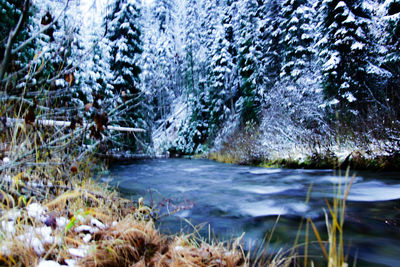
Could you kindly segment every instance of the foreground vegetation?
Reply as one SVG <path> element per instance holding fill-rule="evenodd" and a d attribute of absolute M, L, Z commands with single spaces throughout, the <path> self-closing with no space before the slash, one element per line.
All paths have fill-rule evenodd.
<path fill-rule="evenodd" d="M 51 127 L 44 128 L 36 123 L 28 123 L 24 121 L 10 127 L 5 126 L 2 137 L 5 147 L 2 151 L 0 195 L 1 207 L 0 230 L 0 265 L 7 266 L 197 266 L 296 266 L 313 264 L 312 258 L 307 255 L 311 229 L 315 235 L 329 266 L 344 266 L 343 239 L 342 232 L 346 197 L 349 189 L 338 189 L 338 197 L 345 191 L 343 201 L 339 197 L 329 206 L 327 215 L 328 241 L 323 241 L 316 227 L 310 219 L 306 219 L 306 239 L 304 244 L 298 244 L 298 238 L 294 241 L 293 248 L 272 255 L 268 248 L 270 239 L 257 251 L 245 253 L 240 238 L 232 242 L 204 241 L 199 235 L 195 227 L 192 234 L 167 236 L 159 233 L 154 224 L 157 217 L 156 211 L 145 205 L 143 199 L 134 202 L 120 197 L 116 191 L 109 188 L 95 179 L 95 174 L 100 174 L 106 167 L 104 163 L 91 156 L 97 149 L 91 144 L 80 149 L 79 126 L 75 129 Z M 300 257 L 297 255 L 299 246 L 305 255 Z M 299 234 L 303 225 L 303 220 L 299 228 Z"/>
<path fill-rule="evenodd" d="M 117 192 L 110 189 L 94 179 L 94 174 L 100 172 L 106 166 L 91 156 L 96 148 L 91 146 L 84 150 L 71 148 L 79 145 L 80 138 L 76 134 L 80 128 L 73 130 L 63 127 L 58 129 L 41 127 L 35 123 L 27 124 L 23 122 L 12 127 L 5 125 L 2 135 L 4 147 L 2 151 L 0 195 L 1 207 L 0 230 L 0 265 L 11 266 L 50 266 L 45 264 L 81 266 L 248 266 L 248 258 L 240 247 L 238 241 L 230 246 L 226 243 L 207 243 L 198 238 L 195 233 L 191 235 L 167 236 L 161 234 L 154 228 L 153 212 L 150 207 L 145 206 L 142 200 L 134 202 L 119 197 Z"/>

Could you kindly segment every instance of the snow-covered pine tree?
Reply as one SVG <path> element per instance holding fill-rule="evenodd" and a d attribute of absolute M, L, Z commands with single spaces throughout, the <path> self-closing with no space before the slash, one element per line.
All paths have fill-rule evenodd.
<path fill-rule="evenodd" d="M 93 104 L 97 108 L 103 107 L 107 112 L 107 113 L 116 108 L 116 98 L 113 91 L 113 87 L 111 83 L 113 77 L 110 68 L 110 59 L 109 57 L 111 48 L 108 43 L 108 39 L 104 38 L 95 43 L 89 63 L 91 64 L 88 67 L 85 80 L 85 84 L 82 84 L 82 90 L 87 92 L 91 91 L 92 95 L 90 100 Z"/>
<path fill-rule="evenodd" d="M 250 0 L 243 2 L 241 7 L 240 34 L 238 41 L 239 50 L 238 61 L 238 72 L 241 78 L 240 89 L 238 93 L 239 97 L 238 101 L 236 103 L 237 109 L 241 114 L 241 121 L 244 123 L 248 121 L 252 121 L 257 122 L 259 113 L 261 109 L 261 102 L 262 96 L 258 87 L 262 86 L 259 82 L 258 76 L 260 77 L 258 68 L 260 65 L 259 60 L 260 56 L 257 54 L 261 51 L 257 51 L 257 27 L 253 26 L 258 24 L 257 12 L 258 6 L 256 2 L 257 1 Z"/>
<path fill-rule="evenodd" d="M 230 104 L 233 99 L 232 90 L 228 86 L 228 80 L 234 68 L 231 56 L 228 51 L 229 47 L 229 43 L 225 38 L 225 33 L 224 28 L 221 27 L 217 34 L 215 42 L 211 50 L 213 56 L 211 59 L 210 67 L 209 88 L 207 96 L 208 106 L 210 114 L 209 121 L 210 119 L 209 132 L 212 135 L 216 134 L 222 124 L 233 110 Z"/>
<path fill-rule="evenodd" d="M 184 39 L 185 44 L 186 62 L 185 66 L 186 70 L 186 80 L 188 92 L 189 94 L 192 93 L 196 96 L 198 93 L 198 84 L 200 79 L 199 74 L 199 64 L 201 59 L 199 58 L 201 51 L 200 37 L 201 33 L 201 23 L 199 13 L 199 0 L 187 0 L 186 2 L 185 41 Z"/>
<path fill-rule="evenodd" d="M 391 76 L 388 80 L 385 99 L 383 99 L 383 102 L 387 102 L 390 107 L 390 113 L 393 113 L 392 121 L 395 117 L 397 121 L 400 116 L 400 92 L 399 88 L 400 80 L 400 0 L 392 0 L 387 2 L 387 12 L 385 17 L 386 23 L 386 39 L 384 42 L 384 46 L 386 47 L 383 64 L 382 65 L 387 71 L 391 73 Z"/>
<path fill-rule="evenodd" d="M 155 108 L 156 120 L 165 120 L 166 116 L 171 110 L 171 106 L 172 102 L 178 94 L 179 89 L 177 88 L 175 76 L 176 65 L 180 63 L 176 61 L 180 58 L 175 50 L 174 38 L 171 26 L 173 24 L 172 9 L 172 2 L 163 0 L 165 1 L 156 1 L 154 8 L 151 12 L 146 14 L 147 23 L 146 27 L 147 31 L 146 40 L 146 46 L 144 50 L 144 59 L 147 60 L 146 67 L 147 68 L 146 72 L 148 75 L 153 74 L 153 78 L 150 83 L 145 83 L 145 86 L 149 86 L 148 91 L 152 91 L 154 108 Z"/>
<path fill-rule="evenodd" d="M 310 71 L 312 57 L 315 53 L 313 46 L 313 28 L 312 21 L 314 14 L 312 8 L 308 6 L 308 2 L 305 0 L 287 0 L 283 2 L 281 13 L 282 15 L 282 36 L 281 43 L 284 54 L 284 59 L 281 70 L 280 77 L 284 80 L 294 81 L 305 74 L 305 72 Z"/>
<path fill-rule="evenodd" d="M 238 93 L 240 85 L 240 79 L 237 68 L 238 56 L 238 45 L 237 41 L 239 33 L 239 22 L 238 1 L 232 0 L 227 3 L 223 10 L 224 14 L 222 18 L 222 24 L 224 32 L 224 40 L 222 44 L 226 46 L 227 53 L 227 65 L 230 69 L 229 73 L 226 73 L 226 83 L 225 87 L 229 92 L 229 108 L 232 115 L 236 114 L 235 103 L 238 98 Z"/>
<path fill-rule="evenodd" d="M 119 103 L 118 112 L 120 116 L 115 116 L 118 121 L 112 122 L 121 126 L 132 127 L 148 128 L 145 116 L 147 107 L 144 106 L 142 102 L 143 95 L 141 91 L 140 80 L 141 67 L 139 65 L 140 58 L 142 51 L 141 33 L 139 21 L 140 17 L 139 9 L 131 1 L 121 0 L 117 0 L 114 4 L 110 15 L 107 19 L 110 21 L 108 27 L 109 29 L 106 36 L 110 41 L 111 45 L 111 58 L 110 67 L 113 77 L 111 84 L 112 84 L 115 96 L 119 96 Z M 130 145 L 129 149 L 135 151 L 146 148 L 132 136 L 124 135 L 121 141 L 126 144 Z M 148 135 L 143 137 L 148 141 Z"/>
<path fill-rule="evenodd" d="M 206 56 L 205 46 L 206 41 L 202 39 L 202 31 L 206 30 L 201 27 L 205 25 L 202 21 L 205 17 L 200 14 L 201 0 L 186 0 L 185 33 L 184 43 L 185 57 L 183 65 L 186 74 L 184 95 L 187 105 L 187 118 L 179 130 L 179 140 L 177 150 L 187 154 L 191 154 L 199 152 L 199 148 L 205 143 L 208 137 L 208 109 L 206 101 L 207 97 L 205 77 L 207 72 L 207 68 L 205 68 Z"/>
<path fill-rule="evenodd" d="M 280 15 L 281 5 L 281 0 L 272 0 L 270 1 L 264 1 L 258 8 L 259 25 L 258 42 L 260 53 L 259 51 L 260 71 L 260 76 L 264 79 L 261 81 L 265 88 L 266 93 L 268 96 L 268 91 L 279 81 L 283 59 L 281 43 L 282 35 L 282 19 Z"/>
<path fill-rule="evenodd" d="M 373 100 L 374 94 L 369 86 L 371 79 L 367 70 L 371 47 L 368 41 L 369 37 L 368 26 L 369 15 L 362 7 L 362 1 L 353 1 L 325 0 L 322 7 L 322 11 L 324 15 L 323 29 L 322 30 L 325 34 L 324 38 L 320 43 L 323 49 L 320 54 L 324 60 L 323 71 L 323 85 L 325 93 L 331 104 L 337 106 L 337 108 L 344 112 L 349 112 L 355 115 L 359 114 L 366 115 Z"/>

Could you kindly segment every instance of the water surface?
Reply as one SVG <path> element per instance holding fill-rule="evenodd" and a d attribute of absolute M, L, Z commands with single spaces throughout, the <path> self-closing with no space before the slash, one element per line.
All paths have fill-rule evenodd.
<path fill-rule="evenodd" d="M 187 220 L 193 225 L 207 223 L 217 237 L 225 240 L 239 236 L 244 232 L 246 245 L 258 243 L 270 232 L 279 214 L 280 216 L 272 242 L 272 248 L 290 248 L 293 244 L 302 217 L 311 217 L 322 233 L 325 228 L 326 199 L 331 200 L 337 193 L 338 185 L 341 184 L 343 189 L 348 180 L 343 176 L 334 175 L 333 170 L 312 170 L 270 169 L 225 164 L 204 160 L 170 159 L 138 161 L 132 164 L 116 164 L 110 167 L 110 175 L 103 178 L 113 185 L 117 185 L 124 196 L 136 200 L 143 195 L 148 201 L 152 199 L 157 202 L 170 200 L 177 205 L 194 206 L 159 221 L 160 231 L 167 233 L 177 233 L 181 231 L 193 231 Z M 357 258 L 357 266 L 400 266 L 400 226 L 397 225 L 400 220 L 400 173 L 377 173 L 359 172 L 355 178 L 348 198 L 345 229 L 347 255 L 351 258 Z M 207 225 L 199 232 L 206 238 L 209 234 L 209 229 Z M 309 204 L 305 203 L 308 190 L 312 186 Z M 162 212 L 167 212 L 165 205 Z"/>

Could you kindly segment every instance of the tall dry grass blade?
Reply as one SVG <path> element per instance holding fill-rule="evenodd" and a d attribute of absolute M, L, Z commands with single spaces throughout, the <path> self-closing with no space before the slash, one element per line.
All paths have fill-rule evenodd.
<path fill-rule="evenodd" d="M 344 195 L 344 201 L 346 201 L 350 191 L 351 187 L 355 180 L 356 176 L 354 173 L 351 179 L 349 184 L 348 185 Z"/>
<path fill-rule="evenodd" d="M 300 238 L 301 230 L 303 226 L 305 215 L 303 215 L 300 222 L 296 236 L 294 243 L 293 249 L 292 250 L 289 256 L 290 257 L 294 255 L 295 249 L 297 246 L 299 238 Z M 305 200 L 306 207 L 308 204 L 310 199 L 313 186 L 313 184 L 312 182 L 309 188 L 306 197 L 306 202 Z"/>
<path fill-rule="evenodd" d="M 276 219 L 271 231 L 271 232 L 266 235 L 263 239 L 258 249 L 256 249 L 257 253 L 255 261 L 253 266 L 264 265 L 262 264 L 267 264 L 268 261 L 272 261 L 273 260 L 270 255 L 269 257 L 268 254 L 268 249 L 280 218 L 280 215 L 278 215 L 277 219 Z M 278 253 L 277 253 L 276 257 L 280 254 Z M 262 251 L 260 248 L 263 248 Z"/>
<path fill-rule="evenodd" d="M 315 225 L 312 221 L 311 218 L 308 218 L 307 220 L 311 225 L 313 229 L 314 233 L 321 248 L 324 256 L 329 262 L 329 257 L 325 247 L 323 243 L 324 243 L 321 238 L 319 234 L 318 230 Z"/>
<path fill-rule="evenodd" d="M 307 221 L 306 226 L 305 241 L 304 258 L 304 266 L 307 267 L 308 263 L 308 250 L 309 234 L 309 224 Z"/>
<path fill-rule="evenodd" d="M 328 208 L 330 214 L 332 218 L 333 222 L 332 226 L 339 230 L 341 233 L 341 227 L 339 223 L 338 224 L 337 215 L 337 211 L 332 210 L 331 206 L 328 201 L 329 200 L 325 199 L 325 202 Z"/>

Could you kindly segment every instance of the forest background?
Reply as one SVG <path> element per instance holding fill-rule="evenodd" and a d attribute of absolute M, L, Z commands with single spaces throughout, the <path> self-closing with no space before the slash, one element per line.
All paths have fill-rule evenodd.
<path fill-rule="evenodd" d="M 0 73 L 3 128 L 7 128 L 5 118 L 12 118 L 15 112 L 3 103 L 22 100 L 25 104 L 19 112 L 29 123 L 29 117 L 77 122 L 94 121 L 96 125 L 86 132 L 84 144 L 89 145 L 97 144 L 98 154 L 117 153 L 187 155 L 206 153 L 212 158 L 239 163 L 257 163 L 280 159 L 291 160 L 306 163 L 336 159 L 373 159 L 377 157 L 390 157 L 395 166 L 398 161 L 399 129 L 399 1 L 366 0 L 328 1 L 299 0 L 245 1 L 194 0 L 126 1 L 36 1 L 32 2 L 19 30 L 10 45 L 10 32 L 16 28 L 27 1 L 1 0 L 0 60 L 2 64 Z M 132 134 L 103 131 L 107 125 L 142 128 L 147 132 Z M 375 167 L 386 163 L 380 162 L 370 165 Z"/>

